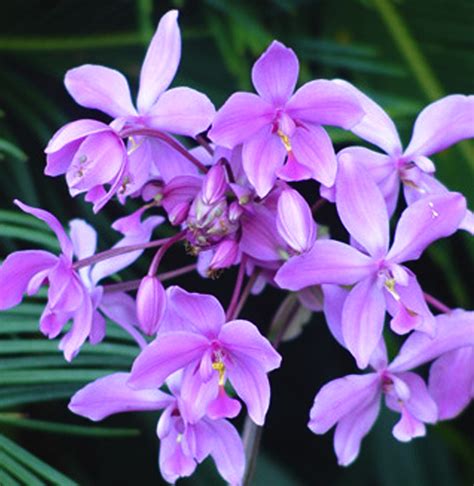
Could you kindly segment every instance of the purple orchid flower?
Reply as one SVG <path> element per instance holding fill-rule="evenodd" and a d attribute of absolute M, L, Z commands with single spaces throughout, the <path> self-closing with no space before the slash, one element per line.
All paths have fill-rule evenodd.
<path fill-rule="evenodd" d="M 328 186 L 333 185 L 336 174 L 336 159 L 330 138 L 321 125 L 333 125 L 348 129 L 354 126 L 364 115 L 356 96 L 342 86 L 327 80 L 318 80 L 307 83 L 293 94 L 298 77 L 299 63 L 294 51 L 275 40 L 256 62 L 252 70 L 252 82 L 258 94 L 239 92 L 232 95 L 217 113 L 209 135 L 216 144 L 229 148 L 243 144 L 242 155 L 244 170 L 260 198 L 264 196 L 272 189 L 277 177 L 290 181 L 313 178 Z"/>
<path fill-rule="evenodd" d="M 69 409 L 73 412 L 96 422 L 116 413 L 134 411 L 147 411 L 164 410 L 157 425 L 157 434 L 161 442 L 159 457 L 160 470 L 166 481 L 173 484 L 178 478 L 190 476 L 194 471 L 197 465 L 210 455 L 214 460 L 220 475 L 231 485 L 241 484 L 245 466 L 245 460 L 242 442 L 236 430 L 228 421 L 223 419 L 215 420 L 204 417 L 196 423 L 188 420 L 187 405 L 180 395 L 180 377 L 173 376 L 167 382 L 171 395 L 156 389 L 134 389 L 129 387 L 127 383 L 130 377 L 129 373 L 116 373 L 96 380 L 75 393 L 70 402 Z"/>
<path fill-rule="evenodd" d="M 93 120 L 81 120 L 68 124 L 57 132 L 46 148 L 47 158 L 46 175 L 56 176 L 65 173 L 72 196 L 87 191 L 87 200 L 94 202 L 94 210 L 98 212 L 117 191 L 123 196 L 137 192 L 150 177 L 159 175 L 167 181 L 176 175 L 195 173 L 196 169 L 189 161 L 161 140 L 145 136 L 130 137 L 127 151 L 120 135 L 132 129 L 151 129 L 180 135 L 193 136 L 205 130 L 210 124 L 215 112 L 213 105 L 206 96 L 190 88 L 182 87 L 167 89 L 174 78 L 179 63 L 181 51 L 181 38 L 177 22 L 178 12 L 174 9 L 163 16 L 147 51 L 140 75 L 137 108 L 133 106 L 127 81 L 119 71 L 96 65 L 84 65 L 67 72 L 65 79 L 66 88 L 77 103 L 85 107 L 99 110 L 114 118 L 110 126 Z M 106 183 L 111 186 L 107 194 L 103 187 Z"/>
<path fill-rule="evenodd" d="M 380 106 L 348 82 L 341 80 L 334 81 L 351 91 L 358 99 L 367 115 L 351 129 L 355 134 L 382 149 L 384 154 L 362 147 L 350 147 L 343 150 L 338 154 L 338 159 L 345 157 L 365 167 L 372 175 L 382 191 L 390 215 L 395 211 L 401 182 L 407 204 L 411 204 L 419 199 L 431 194 L 447 193 L 448 189 L 434 177 L 435 167 L 433 163 L 428 157 L 449 147 L 462 140 L 474 137 L 474 96 L 450 95 L 431 104 L 421 111 L 416 119 L 411 140 L 404 151 L 394 123 Z M 460 227 L 474 234 L 474 215 L 468 210 Z M 330 191 L 323 191 L 324 197 L 333 198 Z"/>
<path fill-rule="evenodd" d="M 469 349 L 474 342 L 474 323 L 473 314 L 455 310 L 452 314 L 437 316 L 438 335 L 432 339 L 424 333 L 418 332 L 411 334 L 392 363 L 388 364 L 385 346 L 382 339 L 370 362 L 374 372 L 363 375 L 350 375 L 334 380 L 323 386 L 316 396 L 310 415 L 309 427 L 315 434 L 324 434 L 335 425 L 334 448 L 340 465 L 347 466 L 355 460 L 359 452 L 362 439 L 371 429 L 378 415 L 380 407 L 380 399 L 384 394 L 387 407 L 401 414 L 400 419 L 393 429 L 393 435 L 400 441 L 405 442 L 417 437 L 424 436 L 426 432 L 425 423 L 434 423 L 440 418 L 437 405 L 423 379 L 411 370 L 444 354 Z M 444 400 L 448 402 L 452 399 L 447 395 Z M 470 315 L 459 316 L 460 312 Z"/>
<path fill-rule="evenodd" d="M 22 210 L 45 222 L 54 232 L 58 239 L 62 253 L 58 256 L 42 250 L 30 250 L 15 252 L 8 256 L 0 269 L 0 309 L 4 310 L 19 305 L 25 293 L 33 296 L 45 282 L 49 284 L 48 301 L 40 320 L 40 331 L 50 339 L 57 337 L 69 320 L 73 319 L 73 326 L 62 338 L 59 345 L 67 361 L 71 361 L 77 354 L 87 338 L 93 344 L 99 343 L 105 336 L 105 321 L 99 310 L 108 315 L 112 313 L 115 317 L 126 312 L 132 299 L 123 293 L 119 304 L 112 298 L 104 296 L 102 287 L 98 285 L 100 280 L 128 266 L 143 253 L 139 251 L 117 256 L 91 266 L 75 269 L 73 263 L 74 256 L 80 260 L 93 256 L 96 249 L 97 235 L 94 229 L 82 220 L 73 220 L 70 224 L 70 237 L 68 237 L 58 220 L 50 213 L 41 209 L 33 208 L 19 201 L 14 201 Z M 116 247 L 145 242 L 150 240 L 152 229 L 163 221 L 163 217 L 151 217 L 140 224 L 136 221 L 125 230 L 126 236 L 117 243 Z M 125 323 L 120 317 L 114 320 L 128 330 L 133 321 Z M 136 213 L 127 219 L 137 218 Z"/>
<path fill-rule="evenodd" d="M 258 425 L 263 425 L 270 399 L 270 390 L 267 373 L 279 367 L 281 360 L 280 356 L 252 323 L 244 320 L 233 320 L 227 323 L 225 314 L 219 302 L 212 296 L 187 292 L 175 286 L 168 289 L 168 309 L 162 327 L 155 340 L 139 354 L 133 365 L 129 384 L 136 388 L 159 388 L 171 374 L 179 370 L 184 370 L 181 395 L 188 402 L 195 421 L 207 414 L 214 418 L 234 416 L 241 410 L 237 401 L 228 398 L 224 388 L 227 377 L 237 393 L 246 404 L 251 418 Z"/>
<path fill-rule="evenodd" d="M 456 231 L 465 214 L 466 204 L 464 197 L 457 193 L 435 194 L 420 200 L 410 206 L 402 213 L 396 229 L 392 247 L 388 249 L 389 237 L 389 220 L 382 194 L 372 179 L 362 168 L 341 160 L 338 177 L 337 206 L 341 220 L 355 241 L 356 248 L 341 242 L 329 240 L 316 241 L 309 252 L 294 257 L 284 264 L 275 277 L 276 283 L 283 288 L 298 290 L 309 285 L 324 284 L 354 285 L 344 303 L 342 314 L 342 331 L 346 345 L 355 358 L 360 368 L 365 368 L 381 337 L 386 309 L 392 314 L 391 327 L 393 331 L 403 334 L 415 329 L 434 334 L 435 330 L 433 317 L 426 304 L 420 287 L 414 274 L 401 263 L 418 259 L 426 247 L 436 240 L 450 235 Z"/>

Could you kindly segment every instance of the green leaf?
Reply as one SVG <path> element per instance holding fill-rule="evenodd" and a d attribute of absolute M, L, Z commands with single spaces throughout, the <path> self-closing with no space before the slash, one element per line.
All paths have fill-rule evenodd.
<path fill-rule="evenodd" d="M 112 428 L 92 426 L 83 426 L 51 422 L 39 420 L 28 419 L 10 414 L 0 413 L 0 424 L 9 425 L 14 427 L 60 434 L 79 436 L 116 438 L 114 437 L 135 437 L 141 434 L 138 429 L 126 428 Z"/>
<path fill-rule="evenodd" d="M 10 386 L 2 387 L 0 391 L 0 409 L 10 408 L 15 406 L 33 403 L 38 403 L 63 399 L 69 399 L 77 390 L 77 385 L 51 384 L 53 385 L 43 385 L 37 386 L 33 385 L 25 386 Z"/>
<path fill-rule="evenodd" d="M 24 464 L 31 470 L 41 477 L 56 485 L 65 486 L 77 486 L 77 484 L 66 476 L 61 473 L 44 462 L 3 435 L 0 435 L 0 450 L 6 452 L 18 462 Z M 30 486 L 31 483 L 25 482 Z"/>
<path fill-rule="evenodd" d="M 57 370 L 35 369 L 33 370 L 16 370 L 3 372 L 0 376 L 0 385 L 33 384 L 48 383 L 86 383 L 106 375 L 117 372 L 113 369 L 63 369 Z"/>
<path fill-rule="evenodd" d="M 0 138 L 0 157 L 4 153 L 22 162 L 27 161 L 27 155 L 18 147 L 4 138 Z"/>
<path fill-rule="evenodd" d="M 40 231 L 12 225 L 2 223 L 0 226 L 0 237 L 8 237 L 23 240 L 37 244 L 55 252 L 59 252 L 59 245 L 57 239 L 51 235 Z"/>
<path fill-rule="evenodd" d="M 12 457 L 7 454 L 5 450 L 0 450 L 0 463 L 1 467 L 8 471 L 17 478 L 23 482 L 23 484 L 30 486 L 45 486 L 45 483 L 39 479 L 26 468 Z M 0 439 L 1 442 L 1 436 Z"/>

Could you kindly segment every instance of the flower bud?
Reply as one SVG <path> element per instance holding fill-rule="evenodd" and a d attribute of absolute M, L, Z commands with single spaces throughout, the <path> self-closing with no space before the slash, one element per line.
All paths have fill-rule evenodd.
<path fill-rule="evenodd" d="M 239 254 L 239 246 L 235 240 L 231 239 L 225 239 L 218 244 L 216 248 L 213 256 L 209 265 L 209 270 L 216 270 L 229 267 L 233 265 L 237 261 Z"/>
<path fill-rule="evenodd" d="M 205 178 L 203 183 L 202 190 L 202 198 L 204 203 L 209 205 L 213 204 L 223 197 L 227 188 L 227 183 L 225 170 L 222 165 L 215 165 L 210 169 Z"/>
<path fill-rule="evenodd" d="M 157 332 L 164 314 L 166 307 L 166 292 L 158 277 L 146 275 L 142 280 L 138 289 L 136 301 L 136 307 L 137 315 L 140 327 L 143 332 L 148 335 L 152 335 Z"/>

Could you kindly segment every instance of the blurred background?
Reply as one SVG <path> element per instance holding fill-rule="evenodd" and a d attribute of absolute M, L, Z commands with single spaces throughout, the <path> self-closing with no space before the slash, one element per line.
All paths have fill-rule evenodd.
<path fill-rule="evenodd" d="M 66 70 L 84 63 L 104 64 L 125 73 L 135 94 L 140 66 L 148 43 L 161 16 L 170 8 L 179 8 L 183 40 L 182 60 L 174 85 L 188 85 L 206 93 L 218 107 L 236 90 L 252 90 L 249 72 L 254 61 L 274 38 L 295 49 L 301 64 L 300 84 L 315 78 L 346 78 L 379 102 L 395 120 L 404 143 L 408 141 L 416 114 L 430 102 L 450 93 L 472 93 L 474 81 L 474 2 L 467 0 L 320 0 L 175 0 L 18 0 L 1 6 L 0 29 L 0 258 L 17 249 L 39 247 L 54 249 L 57 243 L 45 227 L 13 209 L 12 201 L 15 197 L 53 212 L 64 223 L 77 216 L 92 222 L 100 233 L 100 246 L 105 249 L 118 239 L 109 224 L 124 212 L 117 203 L 112 203 L 97 217 L 80 198 L 69 198 L 64 178 L 50 179 L 42 175 L 45 163 L 43 149 L 52 135 L 63 123 L 85 117 L 107 120 L 101 114 L 77 107 L 64 88 L 62 80 Z M 72 415 L 66 408 L 68 397 L 85 383 L 112 370 L 128 370 L 134 350 L 123 335 L 111 332 L 108 351 L 85 350 L 71 366 L 66 364 L 56 350 L 57 343 L 44 340 L 36 331 L 42 296 L 0 317 L 0 485 L 17 478 L 21 484 L 36 484 L 34 478 L 69 485 L 47 463 L 81 485 L 163 484 L 157 466 L 156 414 L 130 414 L 113 417 L 93 430 L 87 421 Z M 365 438 L 358 461 L 348 468 L 338 468 L 332 448 L 332 433 L 315 437 L 307 428 L 308 412 L 316 391 L 327 381 L 356 371 L 352 358 L 332 340 L 321 317 L 315 314 L 299 337 L 282 345 L 283 367 L 272 375 L 273 396 L 254 485 L 314 485 L 451 486 L 472 484 L 474 455 L 472 409 L 453 421 L 428 428 L 428 437 L 400 445 L 389 433 L 398 417 L 384 410 L 372 432 Z M 447 241 L 440 241 L 412 267 L 425 290 L 452 307 L 473 308 L 473 274 L 474 246 L 471 238 L 459 232 Z M 474 207 L 474 156 L 472 143 L 464 142 L 434 157 L 440 180 L 454 190 L 463 192 Z M 242 315 L 266 328 L 284 293 L 270 289 L 258 298 L 251 298 Z M 227 271 L 217 283 L 184 277 L 177 282 L 191 290 L 216 292 L 225 304 L 229 300 L 235 272 Z M 210 460 L 205 462 L 194 476 L 180 484 L 222 484 Z M 321 209 L 317 219 L 345 238 L 330 206 Z M 349 133 L 331 130 L 337 150 L 358 140 Z M 139 278 L 146 270 L 147 258 L 122 274 L 126 278 Z M 314 201 L 316 185 L 302 184 L 301 189 Z M 173 263 L 189 262 L 180 250 L 172 254 Z M 133 202 L 126 206 L 127 213 L 135 207 Z"/>

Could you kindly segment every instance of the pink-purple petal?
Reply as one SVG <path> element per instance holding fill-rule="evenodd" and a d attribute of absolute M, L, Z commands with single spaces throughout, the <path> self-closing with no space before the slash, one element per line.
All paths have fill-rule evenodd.
<path fill-rule="evenodd" d="M 139 89 L 137 100 L 137 105 L 141 114 L 146 113 L 155 102 L 161 93 L 166 90 L 171 83 L 176 73 L 179 64 L 181 53 L 181 39 L 179 27 L 177 23 L 178 14 L 178 10 L 171 10 L 162 17 L 159 23 L 156 31 L 151 41 L 141 68 Z"/>
<path fill-rule="evenodd" d="M 362 369 L 368 365 L 372 354 L 376 348 L 382 335 L 385 312 L 385 301 L 382 289 L 378 287 L 376 279 L 372 277 L 368 277 L 357 284 L 350 292 L 344 304 L 342 315 L 342 331 L 344 342 L 347 348 L 356 359 L 358 367 Z"/>
<path fill-rule="evenodd" d="M 219 145 L 229 148 L 233 148 L 253 136 L 265 126 L 271 124 L 275 116 L 275 110 L 271 104 L 263 100 L 255 94 L 243 92 L 239 92 L 232 95 L 218 111 L 214 119 L 212 128 L 209 132 L 210 139 Z"/>
<path fill-rule="evenodd" d="M 159 410 L 166 407 L 174 398 L 159 390 L 136 390 L 131 388 L 126 384 L 129 377 L 129 373 L 116 373 L 98 379 L 82 388 L 74 394 L 68 406 L 73 413 L 86 417 L 94 421 L 99 421 L 112 414 L 131 411 L 150 411 Z"/>
<path fill-rule="evenodd" d="M 285 111 L 290 117 L 299 121 L 311 123 L 318 125 L 332 125 L 347 129 L 353 128 L 364 116 L 364 112 L 356 96 L 349 90 L 333 81 L 325 80 L 315 80 L 307 83 L 297 90 L 287 104 Z"/>
<path fill-rule="evenodd" d="M 132 116 L 137 113 L 132 103 L 128 84 L 126 79 L 120 72 L 103 66 L 86 64 L 70 70 L 66 74 L 64 82 L 67 90 L 77 103 L 87 108 L 91 108 L 99 110 L 109 115 L 113 118 Z"/>
<path fill-rule="evenodd" d="M 382 194 L 368 171 L 354 160 L 350 154 L 346 153 L 338 157 L 339 163 L 336 187 L 336 206 L 340 217 L 344 225 L 351 235 L 374 257 L 381 257 L 385 255 L 388 249 L 389 229 L 388 215 Z"/>
<path fill-rule="evenodd" d="M 332 381 L 323 386 L 317 394 L 310 412 L 310 420 L 308 424 L 309 428 L 316 434 L 324 434 L 338 422 L 345 417 L 364 407 L 369 403 L 380 397 L 381 392 L 378 375 L 375 372 L 363 375 L 349 375 Z"/>
<path fill-rule="evenodd" d="M 30 280 L 36 275 L 47 269 L 51 268 L 57 263 L 58 259 L 55 255 L 41 250 L 26 250 L 12 253 L 8 256 L 0 267 L 0 309 L 4 310 L 15 306 L 21 302 L 23 295 L 27 290 Z"/>
<path fill-rule="evenodd" d="M 143 350 L 134 362 L 129 383 L 134 388 L 155 388 L 161 386 L 172 373 L 181 369 L 194 362 L 198 362 L 209 345 L 209 341 L 204 337 L 194 333 L 181 331 L 170 333 L 165 333 L 159 334 L 155 340 Z"/>
<path fill-rule="evenodd" d="M 466 200 L 460 193 L 452 193 L 428 195 L 409 206 L 402 214 L 397 225 L 393 244 L 386 259 L 398 263 L 418 259 L 424 250 L 432 243 L 438 239 L 449 236 L 457 230 L 466 212 Z"/>
<path fill-rule="evenodd" d="M 178 87 L 165 91 L 149 110 L 146 120 L 146 125 L 155 129 L 164 131 L 179 135 L 195 136 L 201 132 L 205 131 L 210 125 L 215 113 L 214 106 L 207 96 L 193 89 L 185 87 Z"/>
<path fill-rule="evenodd" d="M 280 268 L 275 277 L 275 282 L 282 288 L 293 290 L 299 290 L 310 285 L 329 283 L 345 285 L 351 285 L 368 276 L 376 270 L 376 265 L 372 259 L 346 244 L 337 241 L 327 240 L 317 240 L 308 253 L 293 257 Z"/>
<path fill-rule="evenodd" d="M 267 49 L 254 64 L 252 71 L 252 81 L 256 90 L 262 98 L 277 107 L 282 106 L 291 96 L 295 88 L 299 72 L 299 62 L 293 50 L 288 48 L 278 41 L 273 41 Z"/>
<path fill-rule="evenodd" d="M 404 154 L 404 158 L 411 159 L 419 155 L 429 156 L 445 149 L 461 140 L 474 137 L 474 96 L 454 95 L 450 95 L 439 100 L 427 106 L 418 116 L 414 126 L 412 138 Z"/>

